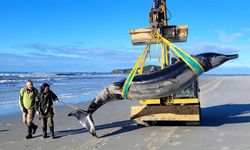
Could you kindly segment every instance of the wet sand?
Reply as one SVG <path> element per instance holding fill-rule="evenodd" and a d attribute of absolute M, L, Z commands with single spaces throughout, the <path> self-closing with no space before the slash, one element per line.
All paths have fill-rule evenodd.
<path fill-rule="evenodd" d="M 56 139 L 42 139 L 42 132 L 39 120 L 36 118 L 34 122 L 40 126 L 33 139 L 25 140 L 26 129 L 21 120 L 21 113 L 8 115 L 4 116 L 0 116 L 0 150 L 12 150 L 16 149 L 21 150 L 27 149 L 36 150 L 51 149 L 55 150 L 102 149 L 108 150 L 112 149 L 131 150 L 135 149 L 138 150 L 157 150 L 162 149 L 181 150 L 185 149 L 200 150 L 250 150 L 250 99 L 249 95 L 250 83 L 250 77 L 244 76 L 228 77 L 201 77 L 200 81 L 202 113 L 202 121 L 200 126 L 161 126 L 139 127 L 129 119 L 130 113 L 130 106 L 139 104 L 135 101 L 120 101 L 108 103 L 99 109 L 93 116 L 96 126 L 98 138 L 93 137 L 82 128 L 75 118 L 66 116 L 73 109 L 63 106 L 57 107 L 57 112 L 55 118 L 55 129 Z M 88 104 L 79 104 L 78 107 L 87 108 Z"/>

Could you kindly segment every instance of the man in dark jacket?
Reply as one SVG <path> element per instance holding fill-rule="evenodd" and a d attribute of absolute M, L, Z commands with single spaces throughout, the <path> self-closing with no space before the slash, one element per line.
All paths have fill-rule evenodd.
<path fill-rule="evenodd" d="M 53 101 L 58 101 L 58 97 L 50 90 L 50 88 L 49 84 L 45 83 L 43 84 L 42 84 L 38 98 L 38 108 L 40 116 L 42 128 L 43 130 L 43 138 L 47 138 L 47 123 L 50 129 L 51 137 L 52 138 L 54 138 L 55 137 L 54 132 L 54 123 L 53 118 L 54 114 Z"/>
<path fill-rule="evenodd" d="M 28 134 L 26 137 L 26 139 L 28 139 L 32 138 L 32 134 L 36 134 L 35 133 L 38 127 L 33 123 L 33 121 L 35 114 L 35 110 L 36 102 L 38 94 L 38 90 L 37 89 L 33 87 L 33 82 L 30 80 L 29 79 L 26 83 L 26 87 L 25 87 L 20 90 L 19 101 L 19 105 L 22 112 L 23 119 L 23 123 L 28 126 Z M 32 131 L 33 129 L 33 133 Z"/>

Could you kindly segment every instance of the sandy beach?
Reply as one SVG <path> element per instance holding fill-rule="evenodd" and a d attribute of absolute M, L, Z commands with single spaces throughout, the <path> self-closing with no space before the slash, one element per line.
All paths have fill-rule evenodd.
<path fill-rule="evenodd" d="M 58 106 L 55 118 L 55 128 L 57 139 L 42 139 L 42 132 L 40 124 L 37 116 L 34 122 L 40 126 L 33 139 L 26 140 L 26 127 L 22 124 L 21 117 L 21 113 L 16 113 L 4 116 L 0 116 L 0 150 L 22 150 L 26 149 L 35 150 L 44 150 L 48 149 L 59 150 L 76 150 L 103 149 L 108 150 L 112 149 L 131 150 L 158 150 L 162 149 L 181 150 L 185 149 L 200 150 L 250 150 L 250 100 L 249 96 L 250 76 L 217 76 L 215 77 L 201 77 L 200 81 L 202 113 L 202 120 L 200 126 L 162 126 L 140 127 L 130 120 L 130 106 L 134 105 L 138 105 L 138 101 L 120 101 L 108 103 L 99 109 L 93 116 L 97 131 L 98 138 L 93 137 L 82 128 L 75 118 L 71 117 L 67 117 L 67 114 L 73 110 L 64 106 Z M 78 104 L 77 107 L 86 109 L 89 104 Z"/>

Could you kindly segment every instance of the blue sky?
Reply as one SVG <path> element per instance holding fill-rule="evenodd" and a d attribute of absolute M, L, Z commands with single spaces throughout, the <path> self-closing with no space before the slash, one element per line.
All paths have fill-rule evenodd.
<path fill-rule="evenodd" d="M 140 28 L 149 26 L 148 17 L 148 13 L 151 8 L 151 0 L 92 0 L 90 1 L 80 0 L 0 0 L 0 61 L 0 71 L 50 72 L 91 71 L 98 71 L 107 72 L 117 68 L 131 68 L 144 47 L 132 47 L 129 34 L 130 29 Z M 188 42 L 177 44 L 191 54 L 195 54 L 205 52 L 217 52 L 226 54 L 239 53 L 241 58 L 227 63 L 210 73 L 250 73 L 250 60 L 248 57 L 250 53 L 250 19 L 249 21 L 250 12 L 249 7 L 250 1 L 244 0 L 209 0 L 205 1 L 189 0 L 167 0 L 167 6 L 172 14 L 172 18 L 168 23 L 174 25 L 183 25 L 187 24 L 189 28 Z"/>

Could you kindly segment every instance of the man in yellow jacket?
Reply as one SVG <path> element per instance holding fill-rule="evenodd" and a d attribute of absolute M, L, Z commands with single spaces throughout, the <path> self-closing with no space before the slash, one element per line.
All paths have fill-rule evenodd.
<path fill-rule="evenodd" d="M 33 87 L 33 82 L 30 80 L 29 79 L 26 83 L 26 87 L 25 87 L 20 90 L 19 101 L 19 105 L 22 112 L 23 118 L 23 122 L 26 126 L 27 125 L 28 130 L 28 134 L 26 137 L 26 139 L 28 139 L 32 138 L 32 134 L 34 134 L 35 133 L 37 128 L 38 128 L 37 125 L 34 124 L 33 121 L 35 115 L 36 109 L 36 103 L 38 94 L 38 90 L 37 89 Z M 32 131 L 33 129 L 33 133 Z"/>

